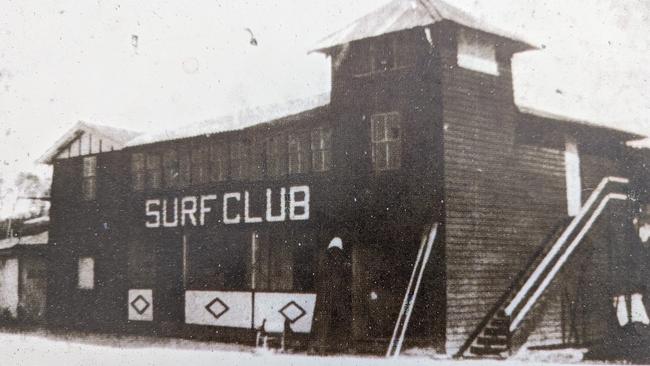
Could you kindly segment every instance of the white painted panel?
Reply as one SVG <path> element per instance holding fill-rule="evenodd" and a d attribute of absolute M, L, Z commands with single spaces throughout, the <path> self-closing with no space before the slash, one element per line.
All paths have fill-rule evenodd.
<path fill-rule="evenodd" d="M 138 321 L 153 321 L 153 306 L 154 306 L 152 293 L 152 289 L 130 289 L 128 292 L 128 319 Z"/>
<path fill-rule="evenodd" d="M 101 137 L 97 135 L 93 135 L 90 143 L 91 145 L 90 149 L 92 154 L 100 153 L 100 145 Z M 103 146 L 103 141 L 102 144 Z"/>
<path fill-rule="evenodd" d="M 286 316 L 291 323 L 291 328 L 294 332 L 305 333 L 311 332 L 314 311 L 316 300 L 316 294 L 304 293 L 275 293 L 255 292 L 255 327 L 259 328 L 265 318 L 267 331 L 281 331 L 284 323 Z"/>
<path fill-rule="evenodd" d="M 86 133 L 85 133 L 80 137 L 81 147 L 81 155 L 88 155 L 90 152 L 90 134 Z"/>
<path fill-rule="evenodd" d="M 17 308 L 19 299 L 18 292 L 18 275 L 19 277 L 18 268 L 18 259 L 14 258 L 7 259 L 0 259 L 0 312 L 3 312 L 7 308 L 15 318 L 17 315 Z"/>
<path fill-rule="evenodd" d="M 78 259 L 78 289 L 94 289 L 94 259 L 91 257 L 83 257 Z"/>
<path fill-rule="evenodd" d="M 68 149 L 68 147 L 67 147 L 61 151 L 57 156 L 56 159 L 65 159 L 70 157 L 70 152 Z"/>
<path fill-rule="evenodd" d="M 573 138 L 567 135 L 565 142 L 565 158 L 566 180 L 567 202 L 567 211 L 569 216 L 576 216 L 579 212 L 582 206 L 581 198 L 582 188 L 580 170 L 580 162 L 577 141 Z"/>
<path fill-rule="evenodd" d="M 478 33 L 466 30 L 462 30 L 459 35 L 458 40 L 458 49 L 457 60 L 458 66 L 471 70 L 499 76 L 498 63 L 496 57 L 496 49 L 493 41 L 485 37 L 480 36 Z"/>
<path fill-rule="evenodd" d="M 252 324 L 252 292 L 205 291 L 186 291 L 185 296 L 185 315 L 186 323 L 191 324 L 209 325 L 250 329 Z"/>
<path fill-rule="evenodd" d="M 70 145 L 70 157 L 74 157 L 79 156 L 79 146 L 80 142 L 78 137 L 77 139 L 73 141 Z"/>

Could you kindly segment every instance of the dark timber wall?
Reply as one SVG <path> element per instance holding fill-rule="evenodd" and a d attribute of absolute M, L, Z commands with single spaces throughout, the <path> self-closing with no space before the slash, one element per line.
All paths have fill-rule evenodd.
<path fill-rule="evenodd" d="M 564 166 L 563 153 L 560 149 L 524 144 L 517 137 L 518 112 L 514 104 L 510 62 L 511 54 L 502 47 L 497 48 L 500 76 L 493 76 L 456 67 L 455 27 L 449 26 L 440 33 L 453 36 L 439 38 L 444 42 L 442 60 L 442 116 L 444 125 L 447 285 L 447 353 L 455 352 L 511 283 L 553 227 L 566 213 Z"/>

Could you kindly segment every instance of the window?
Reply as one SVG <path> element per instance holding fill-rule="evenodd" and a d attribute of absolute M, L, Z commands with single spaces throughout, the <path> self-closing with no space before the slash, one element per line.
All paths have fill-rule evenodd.
<path fill-rule="evenodd" d="M 228 159 L 229 155 L 228 148 L 227 144 L 223 143 L 212 144 L 211 155 L 211 181 L 216 182 L 223 181 L 227 179 L 228 173 Z"/>
<path fill-rule="evenodd" d="M 151 189 L 156 189 L 161 188 L 162 184 L 161 159 L 159 155 L 155 154 L 147 154 L 146 159 L 146 188 Z"/>
<path fill-rule="evenodd" d="M 458 39 L 458 49 L 457 62 L 460 67 L 476 71 L 494 75 L 499 75 L 498 64 L 496 58 L 496 48 L 493 41 L 479 33 L 466 30 L 461 30 Z"/>
<path fill-rule="evenodd" d="M 357 42 L 353 45 L 350 59 L 353 65 L 354 75 L 366 75 L 372 73 L 377 73 L 414 66 L 416 58 L 416 39 L 411 32 L 401 32 L 401 33 L 392 35 L 386 35 L 369 40 L 365 40 Z"/>
<path fill-rule="evenodd" d="M 371 120 L 372 154 L 372 159 L 374 170 L 389 170 L 399 168 L 401 164 L 401 139 L 400 114 L 395 111 L 390 113 L 381 113 L 372 115 Z"/>
<path fill-rule="evenodd" d="M 395 68 L 394 47 L 395 45 L 392 39 L 387 37 L 380 37 L 371 44 L 372 56 L 372 72 L 383 72 Z"/>
<path fill-rule="evenodd" d="M 143 153 L 133 153 L 131 159 L 132 186 L 134 191 L 140 191 L 144 190 L 145 184 L 145 157 Z"/>
<path fill-rule="evenodd" d="M 179 183 L 179 178 L 178 155 L 176 150 L 170 149 L 163 153 L 163 176 L 164 184 L 166 188 L 171 188 L 178 187 Z"/>
<path fill-rule="evenodd" d="M 91 156 L 89 157 L 83 157 L 83 172 L 82 191 L 82 195 L 83 199 L 87 201 L 96 199 L 96 173 L 97 163 L 96 156 Z"/>
<path fill-rule="evenodd" d="M 197 290 L 248 290 L 251 284 L 250 263 L 250 238 L 248 234 L 240 234 L 232 233 L 217 236 L 205 235 L 188 235 L 186 240 L 186 268 L 188 289 Z"/>
<path fill-rule="evenodd" d="M 284 235 L 274 235 L 275 233 L 263 233 L 253 232 L 251 238 L 251 277 L 251 287 L 257 290 L 280 291 L 313 291 L 315 283 L 315 269 L 317 265 L 317 252 L 313 233 L 293 233 L 293 235 L 287 235 L 288 239 L 280 239 Z"/>
<path fill-rule="evenodd" d="M 179 186 L 189 186 L 191 179 L 191 164 L 190 153 L 188 149 L 184 147 L 181 147 L 178 152 L 179 177 Z"/>
<path fill-rule="evenodd" d="M 284 135 L 278 135 L 268 139 L 266 145 L 266 153 L 267 163 L 266 167 L 268 176 L 277 177 L 285 175 L 287 171 L 286 160 L 286 140 Z"/>
<path fill-rule="evenodd" d="M 91 257 L 81 257 L 78 261 L 78 289 L 94 289 L 94 259 Z"/>
<path fill-rule="evenodd" d="M 248 158 L 245 165 L 246 169 L 246 178 L 250 180 L 254 180 L 259 179 L 262 177 L 264 169 L 264 146 L 251 139 L 246 139 L 242 142 L 246 151 L 246 155 Z"/>
<path fill-rule="evenodd" d="M 247 159 L 245 146 L 240 142 L 232 142 L 230 149 L 230 159 L 231 169 L 230 174 L 232 179 L 242 179 L 245 174 L 245 164 Z"/>
<path fill-rule="evenodd" d="M 299 133 L 297 134 L 290 134 L 288 138 L 288 170 L 289 174 L 294 174 L 305 173 L 309 171 L 309 146 L 308 135 L 305 133 Z"/>
<path fill-rule="evenodd" d="M 192 179 L 192 184 L 204 184 L 209 182 L 210 150 L 209 146 L 198 146 L 193 149 L 191 154 L 192 174 L 191 181 Z"/>
<path fill-rule="evenodd" d="M 331 129 L 324 127 L 315 128 L 311 133 L 312 166 L 313 171 L 327 171 L 331 169 L 332 165 L 332 160 L 331 156 L 332 152 L 332 134 Z"/>

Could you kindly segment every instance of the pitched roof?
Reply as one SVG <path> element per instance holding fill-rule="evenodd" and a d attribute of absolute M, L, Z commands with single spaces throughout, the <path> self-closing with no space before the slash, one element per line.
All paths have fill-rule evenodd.
<path fill-rule="evenodd" d="M 251 108 L 243 110 L 231 115 L 228 115 L 183 126 L 176 129 L 143 134 L 133 139 L 126 143 L 125 147 L 132 147 L 166 141 L 176 140 L 204 135 L 210 135 L 230 131 L 239 130 L 263 124 L 272 123 L 278 120 L 293 119 L 292 117 L 299 115 L 304 118 L 305 114 L 309 114 L 321 107 L 328 105 L 329 101 L 329 94 L 325 93 L 308 98 L 292 100 L 284 104 L 276 104 L 268 106 Z"/>
<path fill-rule="evenodd" d="M 333 47 L 354 41 L 389 33 L 433 24 L 446 20 L 464 26 L 511 39 L 520 43 L 526 48 L 538 48 L 531 42 L 505 30 L 499 29 L 476 16 L 458 8 L 444 0 L 393 0 L 384 6 L 358 19 L 344 28 L 324 38 L 311 50 L 325 52 Z"/>
<path fill-rule="evenodd" d="M 114 146 L 114 150 L 120 150 L 128 141 L 141 134 L 140 132 L 122 129 L 98 124 L 79 121 L 71 128 L 51 147 L 37 160 L 38 163 L 51 164 L 58 154 L 79 136 L 85 133 L 89 133 L 94 135 L 103 136 L 113 141 L 118 146 Z"/>
<path fill-rule="evenodd" d="M 565 122 L 594 127 L 617 131 L 626 135 L 630 138 L 641 138 L 647 136 L 647 131 L 641 126 L 633 126 L 628 123 L 621 123 L 620 121 L 583 119 L 571 116 L 565 113 L 559 112 L 552 112 L 544 109 L 540 109 L 532 106 L 519 104 L 515 101 L 516 106 L 521 113 L 556 121 Z"/>

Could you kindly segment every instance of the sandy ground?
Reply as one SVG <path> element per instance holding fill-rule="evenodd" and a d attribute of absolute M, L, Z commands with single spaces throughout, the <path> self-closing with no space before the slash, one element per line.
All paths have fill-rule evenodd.
<path fill-rule="evenodd" d="M 456 366 L 475 365 L 548 365 L 550 361 L 561 362 L 574 365 L 577 360 L 574 353 L 546 358 L 519 356 L 506 361 L 492 360 L 454 360 L 435 358 L 420 352 L 415 355 L 403 356 L 396 359 L 388 359 L 377 357 L 343 356 L 321 357 L 302 354 L 280 354 L 267 351 L 260 351 L 248 347 L 226 344 L 152 338 L 148 337 L 114 337 L 102 335 L 86 335 L 82 334 L 62 335 L 54 335 L 43 332 L 31 332 L 29 333 L 0 333 L 0 365 L 63 365 L 70 366 L 79 365 L 88 366 L 111 365 L 178 365 L 187 366 L 210 365 L 262 365 L 266 366 L 277 365 L 287 366 L 294 365 L 344 365 L 365 366 L 398 365 L 402 366 L 431 365 L 452 365 Z"/>

